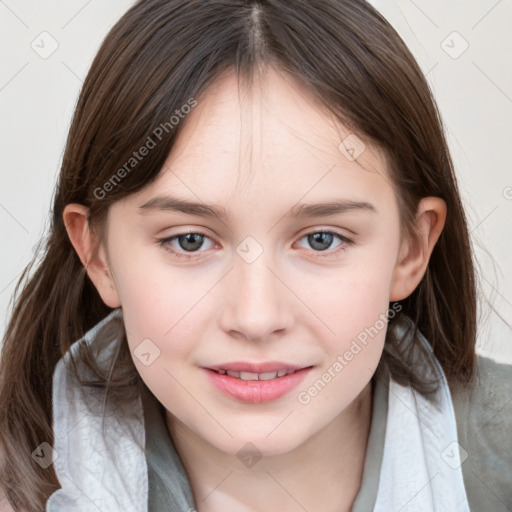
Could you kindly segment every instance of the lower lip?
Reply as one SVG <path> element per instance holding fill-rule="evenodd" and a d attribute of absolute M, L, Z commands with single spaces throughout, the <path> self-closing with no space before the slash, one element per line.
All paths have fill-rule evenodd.
<path fill-rule="evenodd" d="M 273 401 L 283 396 L 299 385 L 313 367 L 308 367 L 282 377 L 278 377 L 268 380 L 255 380 L 247 381 L 226 375 L 222 375 L 212 370 L 202 368 L 207 374 L 210 380 L 215 387 L 225 394 L 240 401 L 248 403 L 261 403 Z"/>

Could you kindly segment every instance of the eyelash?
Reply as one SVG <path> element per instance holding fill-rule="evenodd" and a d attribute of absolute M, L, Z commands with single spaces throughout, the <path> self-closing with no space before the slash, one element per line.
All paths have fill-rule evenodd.
<path fill-rule="evenodd" d="M 316 234 L 321 233 L 331 234 L 339 239 L 343 244 L 338 248 L 331 252 L 325 251 L 312 251 L 318 254 L 319 258 L 331 257 L 346 249 L 346 246 L 354 245 L 354 241 L 341 234 L 330 230 L 317 230 L 304 234 L 300 239 Z M 190 254 L 182 253 L 170 248 L 170 241 L 189 234 L 195 234 L 204 236 L 206 238 L 211 238 L 203 233 L 194 231 L 189 231 L 191 232 L 182 233 L 161 239 L 157 239 L 158 245 L 178 259 L 184 259 L 188 261 L 192 259 L 196 259 L 197 257 Z M 325 252 L 328 254 L 321 254 Z"/>

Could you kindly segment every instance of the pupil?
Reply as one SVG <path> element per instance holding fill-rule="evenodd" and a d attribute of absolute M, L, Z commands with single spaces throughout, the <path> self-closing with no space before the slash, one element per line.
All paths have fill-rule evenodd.
<path fill-rule="evenodd" d="M 313 248 L 322 251 L 328 249 L 332 242 L 333 234 L 320 232 L 309 236 L 309 242 Z M 323 243 L 326 246 L 322 246 Z"/>
<path fill-rule="evenodd" d="M 201 234 L 196 233 L 191 233 L 180 237 L 180 245 L 182 249 L 187 250 L 193 251 L 201 247 L 203 239 Z M 182 243 L 183 239 L 186 242 Z"/>

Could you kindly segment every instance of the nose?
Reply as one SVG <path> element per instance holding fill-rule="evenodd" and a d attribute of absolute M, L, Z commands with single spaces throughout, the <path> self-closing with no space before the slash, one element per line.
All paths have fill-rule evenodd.
<path fill-rule="evenodd" d="M 243 338 L 253 341 L 263 342 L 285 332 L 292 325 L 293 319 L 292 303 L 293 293 L 288 289 L 284 279 L 280 276 L 276 267 L 264 251 L 262 255 L 254 261 L 250 263 L 235 254 L 233 269 L 224 283 L 224 298 L 219 324 L 221 328 L 232 336 Z"/>

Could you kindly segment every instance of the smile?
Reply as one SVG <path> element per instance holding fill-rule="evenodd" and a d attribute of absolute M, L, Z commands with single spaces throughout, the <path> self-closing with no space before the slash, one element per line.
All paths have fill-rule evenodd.
<path fill-rule="evenodd" d="M 256 372 L 229 370 L 219 368 L 215 369 L 209 368 L 201 368 L 214 388 L 229 398 L 241 402 L 257 404 L 274 401 L 286 395 L 300 384 L 313 367 L 313 366 L 302 368 L 288 369 L 260 372 Z"/>

